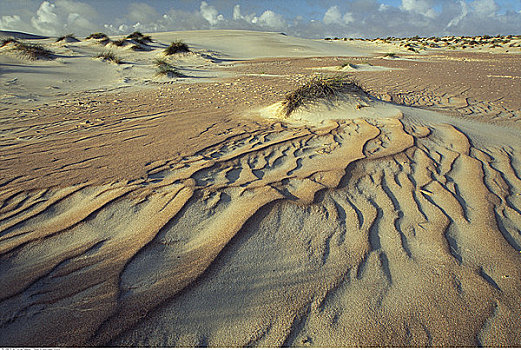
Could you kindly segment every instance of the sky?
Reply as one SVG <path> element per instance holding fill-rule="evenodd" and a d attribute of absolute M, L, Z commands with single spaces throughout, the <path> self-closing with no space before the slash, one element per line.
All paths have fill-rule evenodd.
<path fill-rule="evenodd" d="M 321 1 L 313 0 L 209 0 L 203 1 L 171 0 L 130 1 L 126 0 L 0 0 L 0 30 L 20 31 L 42 35 L 57 36 L 72 33 L 80 36 L 101 31 L 110 35 L 127 34 L 137 30 L 145 33 L 178 30 L 217 29 L 238 29 L 283 32 L 289 35 L 308 38 L 347 37 L 359 38 L 420 36 L 521 34 L 521 0 L 325 0 Z"/>

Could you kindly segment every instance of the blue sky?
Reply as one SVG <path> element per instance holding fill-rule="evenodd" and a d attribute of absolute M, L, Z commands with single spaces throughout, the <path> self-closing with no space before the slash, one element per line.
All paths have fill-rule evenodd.
<path fill-rule="evenodd" d="M 322 1 L 304 0 L 288 0 L 284 1 L 268 0 L 255 1 L 249 0 L 211 0 L 201 1 L 179 0 L 153 0 L 147 1 L 107 0 L 0 0 L 0 29 L 22 31 L 53 36 L 71 33 L 83 35 L 96 31 L 103 31 L 109 34 L 125 34 L 135 30 L 147 32 L 194 29 L 242 29 L 285 32 L 291 35 L 314 38 L 333 36 L 346 37 L 407 36 L 505 34 L 521 34 L 521 0 L 326 0 Z"/>

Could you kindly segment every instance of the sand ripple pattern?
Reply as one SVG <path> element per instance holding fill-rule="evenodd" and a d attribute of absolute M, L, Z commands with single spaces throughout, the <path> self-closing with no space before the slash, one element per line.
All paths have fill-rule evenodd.
<path fill-rule="evenodd" d="M 521 234 L 521 182 L 517 148 L 507 147 L 476 148 L 463 132 L 448 124 L 429 127 L 407 124 L 398 119 L 336 121 L 321 127 L 291 127 L 280 122 L 246 135 L 233 136 L 177 163 L 163 162 L 149 165 L 146 179 L 95 186 L 89 184 L 24 192 L 13 191 L 1 193 L 0 218 L 0 344 L 12 346 L 296 346 L 430 346 L 521 345 Z"/>

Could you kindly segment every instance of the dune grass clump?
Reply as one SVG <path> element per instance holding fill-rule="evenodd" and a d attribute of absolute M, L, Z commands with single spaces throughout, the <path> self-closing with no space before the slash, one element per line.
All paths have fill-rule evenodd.
<path fill-rule="evenodd" d="M 74 42 L 78 42 L 81 40 L 79 40 L 71 33 L 72 34 L 63 35 L 65 36 L 61 36 L 55 40 L 57 41 L 55 42 L 59 42 L 67 40 L 74 41 Z"/>
<path fill-rule="evenodd" d="M 328 77 L 315 77 L 294 91 L 287 94 L 286 95 L 282 103 L 282 110 L 285 116 L 288 117 L 296 110 L 302 106 L 321 100 L 329 101 L 335 97 L 345 93 L 351 93 L 366 94 L 359 84 L 343 74 L 338 76 Z"/>
<path fill-rule="evenodd" d="M 106 34 L 99 32 L 97 33 L 93 33 L 89 35 L 86 39 L 98 39 L 109 40 L 109 38 Z"/>
<path fill-rule="evenodd" d="M 12 50 L 21 56 L 30 60 L 46 59 L 49 60 L 54 58 L 54 54 L 52 51 L 45 48 L 42 45 L 20 42 L 14 39 L 8 39 L 3 42 L 1 46 L 4 46 L 10 43 L 14 43 Z"/>
<path fill-rule="evenodd" d="M 126 37 L 127 38 L 133 40 L 140 44 L 145 44 L 153 42 L 151 36 L 146 36 L 141 33 L 142 32 L 136 31 Z"/>
<path fill-rule="evenodd" d="M 126 39 L 118 39 L 120 40 L 116 40 L 111 43 L 114 45 L 120 47 L 124 46 L 126 43 Z"/>
<path fill-rule="evenodd" d="M 8 38 L 0 40 L 0 47 L 3 47 L 11 43 L 18 43 L 18 40 L 14 38 Z"/>
<path fill-rule="evenodd" d="M 112 52 L 110 51 L 104 51 L 96 56 L 96 58 L 99 58 L 103 60 L 103 61 L 107 61 L 112 62 L 117 64 L 121 64 L 122 62 L 123 61 Z"/>
<path fill-rule="evenodd" d="M 156 76 L 177 77 L 183 77 L 184 75 L 179 72 L 173 65 L 162 59 L 156 59 L 154 62 L 157 68 L 156 72 Z"/>
<path fill-rule="evenodd" d="M 390 52 L 385 54 L 384 53 L 384 57 L 392 58 L 396 58 L 398 57 L 396 53 Z"/>
<path fill-rule="evenodd" d="M 180 40 L 179 40 L 172 42 L 164 51 L 165 55 L 173 55 L 171 54 L 190 52 L 189 48 L 187 44 Z"/>

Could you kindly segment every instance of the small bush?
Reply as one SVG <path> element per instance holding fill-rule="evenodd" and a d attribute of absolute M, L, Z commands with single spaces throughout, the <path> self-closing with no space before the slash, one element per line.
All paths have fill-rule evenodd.
<path fill-rule="evenodd" d="M 109 51 L 105 51 L 97 55 L 96 58 L 100 58 L 104 61 L 109 61 L 117 64 L 121 64 L 122 62 L 122 60 L 116 56 L 113 52 Z"/>
<path fill-rule="evenodd" d="M 384 57 L 392 58 L 396 58 L 398 57 L 397 54 L 391 52 L 389 53 L 384 54 Z"/>
<path fill-rule="evenodd" d="M 60 42 L 65 40 L 68 39 L 71 41 L 75 41 L 76 42 L 81 41 L 74 37 L 74 34 L 66 34 L 68 35 L 61 36 L 55 40 L 57 41 L 55 42 Z"/>
<path fill-rule="evenodd" d="M 141 33 L 142 32 L 136 31 L 126 37 L 127 38 L 133 40 L 140 44 L 146 44 L 152 42 L 152 40 L 150 36 L 146 36 Z"/>
<path fill-rule="evenodd" d="M 179 40 L 172 42 L 164 51 L 165 55 L 170 55 L 178 53 L 190 52 L 190 51 L 187 45 L 183 41 Z"/>
<path fill-rule="evenodd" d="M 119 39 L 121 40 L 116 40 L 111 43 L 114 44 L 116 46 L 120 47 L 125 45 L 126 43 L 126 39 Z"/>
<path fill-rule="evenodd" d="M 284 113 L 287 118 L 294 111 L 305 104 L 319 100 L 329 100 L 341 94 L 350 92 L 352 93 L 365 94 L 365 92 L 357 83 L 345 76 L 335 76 L 333 77 L 317 77 L 313 78 L 308 82 L 294 91 L 287 94 L 284 99 L 282 104 Z"/>
<path fill-rule="evenodd" d="M 26 58 L 31 60 L 44 59 L 53 59 L 55 54 L 51 51 L 43 47 L 42 45 L 19 42 L 15 40 L 8 41 L 14 44 L 13 50 L 17 52 L 20 55 Z M 7 45 L 7 43 L 3 45 L 1 46 Z"/>
<path fill-rule="evenodd" d="M 86 39 L 100 39 L 109 40 L 109 38 L 106 34 L 99 32 L 97 33 L 93 33 L 89 35 Z"/>
<path fill-rule="evenodd" d="M 139 45 L 132 45 L 130 48 L 131 50 L 136 51 L 145 51 L 145 48 L 143 46 Z"/>
<path fill-rule="evenodd" d="M 7 39 L 2 39 L 0 42 L 0 47 L 3 47 L 9 44 L 10 43 L 19 43 L 17 42 L 19 41 L 14 38 L 5 38 Z"/>
<path fill-rule="evenodd" d="M 173 65 L 164 60 L 160 59 L 156 59 L 154 63 L 157 67 L 156 76 L 178 77 L 183 77 L 184 75 L 179 72 Z"/>

